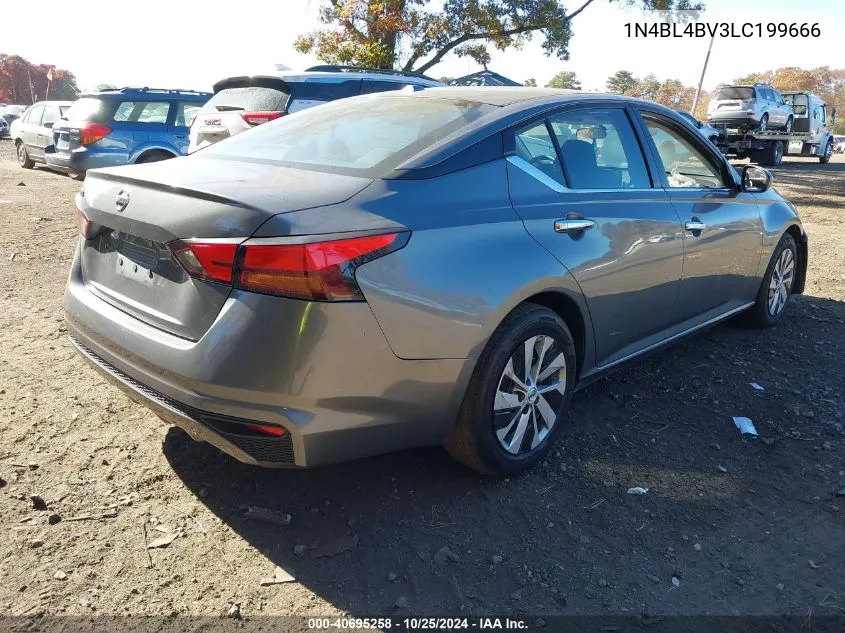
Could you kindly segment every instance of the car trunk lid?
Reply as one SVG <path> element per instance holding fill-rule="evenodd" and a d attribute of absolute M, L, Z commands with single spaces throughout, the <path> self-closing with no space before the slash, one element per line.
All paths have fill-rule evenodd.
<path fill-rule="evenodd" d="M 152 326 L 191 340 L 198 340 L 215 320 L 231 291 L 231 285 L 190 277 L 172 254 L 169 245 L 177 240 L 203 239 L 238 243 L 249 237 L 271 216 L 343 202 L 370 184 L 370 179 L 301 170 L 278 166 L 195 156 L 162 162 L 89 172 L 78 200 L 79 209 L 96 228 L 96 236 L 83 242 L 81 257 L 83 276 L 90 290 L 104 300 Z"/>

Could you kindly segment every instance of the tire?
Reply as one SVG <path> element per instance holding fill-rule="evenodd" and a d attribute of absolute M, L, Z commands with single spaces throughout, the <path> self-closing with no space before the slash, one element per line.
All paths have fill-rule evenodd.
<path fill-rule="evenodd" d="M 760 120 L 759 127 L 758 129 L 761 131 L 766 131 L 768 128 L 769 117 L 767 113 L 764 114 L 763 114 Z"/>
<path fill-rule="evenodd" d="M 753 162 L 763 166 L 777 166 L 782 163 L 783 155 L 783 143 L 779 141 L 770 141 L 765 150 L 753 150 L 750 154 Z"/>
<path fill-rule="evenodd" d="M 482 473 L 497 476 L 512 476 L 530 469 L 545 457 L 564 427 L 574 387 L 576 372 L 576 358 L 573 338 L 565 322 L 554 311 L 538 305 L 527 303 L 515 308 L 496 329 L 478 361 L 466 391 L 455 425 L 445 443 L 446 450 L 457 460 Z M 557 373 L 534 382 L 548 387 L 551 382 L 560 386 L 536 393 L 526 379 L 525 359 L 528 348 L 533 362 L 540 365 L 533 373 L 536 378 L 552 368 Z M 531 340 L 535 343 L 530 349 L 526 346 Z"/>
<path fill-rule="evenodd" d="M 174 155 L 167 152 L 161 151 L 151 151 L 141 155 L 136 161 L 136 164 L 140 164 L 156 162 L 176 157 Z"/>
<path fill-rule="evenodd" d="M 784 127 L 784 132 L 788 134 L 792 132 L 794 121 L 792 116 L 789 116 Z"/>
<path fill-rule="evenodd" d="M 822 164 L 826 164 L 830 162 L 833 152 L 832 141 L 828 140 L 823 155 L 819 156 L 819 162 Z"/>
<path fill-rule="evenodd" d="M 82 172 L 74 171 L 75 172 L 70 172 L 69 175 L 73 180 L 80 181 L 84 181 L 84 180 L 86 176 L 86 172 Z"/>
<path fill-rule="evenodd" d="M 26 147 L 24 143 L 19 140 L 16 144 L 16 152 L 19 164 L 21 168 L 28 169 L 32 169 L 34 165 L 34 161 L 29 157 Z"/>
<path fill-rule="evenodd" d="M 772 327 L 782 320 L 791 292 L 792 287 L 799 262 L 796 242 L 792 235 L 788 233 L 782 237 L 774 251 L 759 289 L 753 306 L 745 313 L 745 321 L 747 325 L 758 328 Z M 784 259 L 792 261 L 792 267 L 787 281 L 783 286 L 786 296 L 782 296 L 773 312 L 770 292 L 780 287 L 778 281 Z M 783 253 L 787 252 L 791 253 L 791 257 Z"/>

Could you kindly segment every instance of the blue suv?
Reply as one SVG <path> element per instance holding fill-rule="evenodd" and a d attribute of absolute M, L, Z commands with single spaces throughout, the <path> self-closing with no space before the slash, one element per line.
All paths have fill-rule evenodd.
<path fill-rule="evenodd" d="M 50 167 L 81 178 L 87 170 L 95 168 L 158 161 L 186 154 L 188 145 L 188 133 L 191 120 L 212 94 L 194 91 L 142 88 L 125 88 L 102 91 L 82 96 L 53 127 L 53 147 L 46 149 L 45 160 Z"/>

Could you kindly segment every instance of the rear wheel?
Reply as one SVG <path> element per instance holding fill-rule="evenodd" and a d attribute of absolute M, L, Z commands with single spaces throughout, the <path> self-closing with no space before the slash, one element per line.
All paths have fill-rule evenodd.
<path fill-rule="evenodd" d="M 759 125 L 759 129 L 760 131 L 764 131 L 768 130 L 768 127 L 769 117 L 767 113 L 761 117 Z"/>
<path fill-rule="evenodd" d="M 26 169 L 30 169 L 34 167 L 34 162 L 29 156 L 26 147 L 22 141 L 17 141 L 16 146 L 16 151 L 19 164 L 22 168 Z"/>
<path fill-rule="evenodd" d="M 745 322 L 754 327 L 770 327 L 778 323 L 782 319 L 784 311 L 790 297 L 798 264 L 798 257 L 797 248 L 794 237 L 788 233 L 783 236 L 775 249 L 753 305 L 746 314 Z"/>
<path fill-rule="evenodd" d="M 562 430 L 574 387 L 576 364 L 574 341 L 566 324 L 553 310 L 534 304 L 525 304 L 512 311 L 497 329 L 479 359 L 463 400 L 457 421 L 446 442 L 446 448 L 455 459 L 480 472 L 500 476 L 514 475 L 526 471 L 543 459 Z"/>
<path fill-rule="evenodd" d="M 766 166 L 777 166 L 782 163 L 783 155 L 783 143 L 779 141 L 772 141 L 762 150 L 753 150 L 750 155 L 753 162 Z"/>
<path fill-rule="evenodd" d="M 86 173 L 87 172 L 83 172 L 73 171 L 75 172 L 70 172 L 69 175 L 72 179 L 79 181 L 83 181 L 85 179 Z"/>
<path fill-rule="evenodd" d="M 174 155 L 168 152 L 162 151 L 150 151 L 144 154 L 143 154 L 136 160 L 136 164 L 156 162 L 176 157 Z"/>
<path fill-rule="evenodd" d="M 833 148 L 832 141 L 828 140 L 823 153 L 819 158 L 819 162 L 823 164 L 827 164 L 831 159 L 833 152 Z"/>

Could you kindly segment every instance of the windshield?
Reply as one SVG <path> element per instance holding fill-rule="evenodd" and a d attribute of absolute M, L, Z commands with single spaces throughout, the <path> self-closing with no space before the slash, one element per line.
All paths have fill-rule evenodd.
<path fill-rule="evenodd" d="M 93 97 L 83 97 L 75 102 L 62 116 L 68 120 L 75 121 L 86 121 L 91 120 L 99 113 L 103 103 L 103 100 Z"/>
<path fill-rule="evenodd" d="M 718 90 L 714 96 L 714 100 L 749 100 L 754 99 L 754 89 L 750 87 L 726 87 Z"/>
<path fill-rule="evenodd" d="M 807 95 L 799 94 L 788 94 L 784 96 L 784 100 L 793 107 L 794 114 L 799 115 L 807 115 L 808 101 Z"/>
<path fill-rule="evenodd" d="M 216 155 L 350 175 L 377 177 L 397 167 L 404 161 L 492 110 L 494 106 L 469 101 L 431 98 L 410 95 L 380 94 L 340 100 L 315 108 L 307 109 L 260 126 L 211 146 L 196 155 Z"/>

